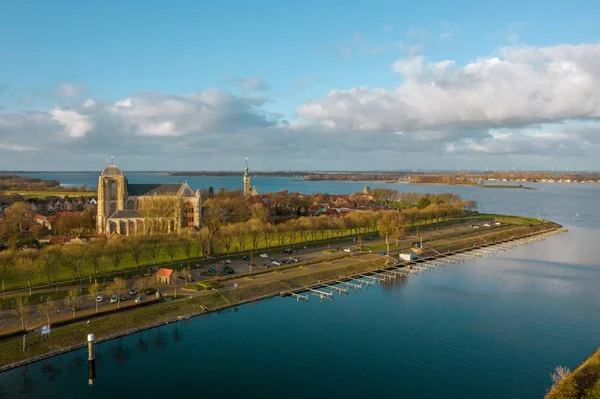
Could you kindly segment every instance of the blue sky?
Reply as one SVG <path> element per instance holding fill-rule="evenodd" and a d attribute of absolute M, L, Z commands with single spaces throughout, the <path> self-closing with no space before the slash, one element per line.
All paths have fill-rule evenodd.
<path fill-rule="evenodd" d="M 114 155 L 128 169 L 148 169 L 157 158 L 166 169 L 232 169 L 244 155 L 255 158 L 256 169 L 322 169 L 423 168 L 435 161 L 435 167 L 506 168 L 517 160 L 525 167 L 541 169 L 558 156 L 574 169 L 597 169 L 593 162 L 599 154 L 596 121 L 600 114 L 599 96 L 586 92 L 600 84 L 599 62 L 600 6 L 595 1 L 413 2 L 385 1 L 222 1 L 32 2 L 4 1 L 0 6 L 0 169 L 70 169 L 101 167 L 105 156 Z M 505 85 L 515 85 L 514 96 L 544 97 L 547 107 L 535 106 L 528 114 L 506 108 L 515 103 Z M 492 84 L 479 109 L 474 98 L 454 110 L 448 103 L 447 97 L 469 98 Z M 571 79 L 579 91 L 563 86 L 544 94 L 544 88 L 560 80 Z M 521 77 L 528 82 L 540 82 L 525 90 L 518 74 L 526 68 L 538 69 Z M 581 107 L 560 103 L 566 95 L 582 102 Z M 555 71 L 554 65 L 576 65 L 575 72 Z M 476 81 L 482 85 L 472 93 L 463 91 L 465 85 Z M 428 93 L 427 86 L 435 83 L 446 92 Z M 453 60 L 450 68 L 436 63 Z M 108 143 L 122 147 L 120 151 L 111 149 Z M 392 154 L 403 153 L 401 163 Z M 357 94 L 354 88 L 368 87 Z M 492 82 L 482 82 L 492 74 Z"/>

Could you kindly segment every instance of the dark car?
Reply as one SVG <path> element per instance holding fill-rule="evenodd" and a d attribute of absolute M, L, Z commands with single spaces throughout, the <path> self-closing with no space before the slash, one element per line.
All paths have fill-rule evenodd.
<path fill-rule="evenodd" d="M 226 266 L 222 268 L 221 272 L 226 275 L 235 273 L 234 272 L 234 271 L 231 267 L 227 266 Z"/>
<path fill-rule="evenodd" d="M 288 264 L 292 263 L 292 261 L 288 259 L 284 259 L 282 260 L 284 264 Z"/>
<path fill-rule="evenodd" d="M 294 251 L 290 248 L 287 248 L 283 250 L 283 253 L 290 254 L 294 253 L 292 252 Z"/>
<path fill-rule="evenodd" d="M 244 261 L 248 261 L 251 259 L 247 256 L 243 256 L 242 258 Z"/>
<path fill-rule="evenodd" d="M 147 295 L 151 295 L 157 292 L 157 290 L 153 288 L 149 288 L 145 291 Z"/>
<path fill-rule="evenodd" d="M 270 266 L 266 263 L 263 263 L 262 266 L 263 268 L 267 268 Z"/>
<path fill-rule="evenodd" d="M 208 272 L 214 274 L 216 274 L 216 270 L 215 269 L 211 267 L 211 268 L 208 269 Z"/>

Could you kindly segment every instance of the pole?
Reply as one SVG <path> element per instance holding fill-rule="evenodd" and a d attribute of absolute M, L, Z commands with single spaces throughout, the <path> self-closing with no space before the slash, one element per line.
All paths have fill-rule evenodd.
<path fill-rule="evenodd" d="M 27 351 L 26 350 L 26 335 L 23 335 L 23 352 Z"/>
<path fill-rule="evenodd" d="M 87 334 L 88 358 L 88 384 L 91 385 L 93 384 L 93 380 L 95 377 L 95 357 L 94 342 L 95 344 L 94 338 L 94 334 Z"/>

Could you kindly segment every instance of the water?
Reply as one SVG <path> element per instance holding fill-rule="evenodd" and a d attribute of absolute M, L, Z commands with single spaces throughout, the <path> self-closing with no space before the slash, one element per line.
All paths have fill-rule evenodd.
<path fill-rule="evenodd" d="M 550 371 L 559 364 L 573 368 L 597 347 L 600 330 L 600 292 L 597 288 L 600 277 L 597 243 L 600 238 L 600 216 L 595 204 L 600 195 L 600 185 L 541 185 L 538 191 L 458 187 L 369 184 L 409 191 L 454 192 L 479 202 L 482 211 L 541 216 L 566 225 L 571 231 L 512 251 L 415 276 L 388 286 L 380 286 L 322 303 L 316 297 L 299 307 L 292 298 L 275 298 L 217 314 L 211 314 L 168 326 L 97 345 L 97 377 L 92 388 L 87 385 L 86 351 L 80 350 L 26 367 L 0 374 L 0 389 L 10 397 L 113 397 L 157 397 L 174 393 L 220 397 L 303 397 L 512 398 L 540 398 L 550 384 Z M 253 182 L 265 191 L 303 186 L 305 192 L 351 192 L 362 188 L 364 183 L 338 182 L 295 182 L 285 178 L 256 178 Z M 216 187 L 239 184 L 240 178 L 197 178 Z"/>

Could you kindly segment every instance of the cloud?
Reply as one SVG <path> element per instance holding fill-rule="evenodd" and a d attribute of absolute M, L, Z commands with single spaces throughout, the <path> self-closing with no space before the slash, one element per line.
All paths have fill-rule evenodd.
<path fill-rule="evenodd" d="M 33 147 L 16 144 L 6 144 L 0 143 L 0 150 L 10 151 L 23 152 L 28 152 L 37 150 L 37 148 Z"/>
<path fill-rule="evenodd" d="M 71 99 L 77 98 L 85 92 L 86 88 L 85 86 L 79 83 L 73 82 L 60 82 L 53 95 L 60 98 Z"/>
<path fill-rule="evenodd" d="M 296 91 L 304 89 L 312 84 L 323 81 L 323 78 L 318 76 L 307 76 L 297 79 L 292 82 L 292 91 Z"/>
<path fill-rule="evenodd" d="M 394 71 L 402 75 L 403 83 L 392 91 L 362 87 L 345 90 L 333 90 L 323 98 L 311 101 L 297 108 L 298 115 L 317 124 L 350 130 L 395 131 L 441 130 L 461 128 L 492 128 L 505 125 L 524 125 L 543 122 L 558 122 L 570 119 L 600 118 L 600 44 L 570 45 L 538 48 L 532 47 L 507 47 L 499 50 L 499 56 L 481 58 L 463 66 L 457 65 L 454 61 L 426 62 L 423 56 L 415 55 L 397 61 L 393 66 Z"/>
<path fill-rule="evenodd" d="M 77 111 L 61 109 L 56 108 L 50 111 L 53 120 L 57 122 L 63 126 L 66 133 L 71 137 L 76 138 L 85 137 L 86 135 L 94 126 L 93 122 L 85 115 L 79 114 Z"/>
<path fill-rule="evenodd" d="M 257 91 L 265 91 L 269 90 L 269 86 L 262 78 L 256 77 L 245 77 L 241 78 L 237 77 L 230 77 L 229 80 L 235 84 L 243 93 L 247 93 Z"/>

